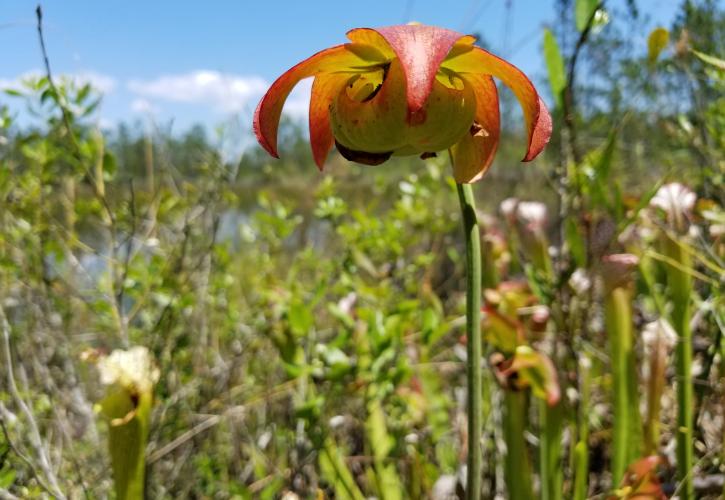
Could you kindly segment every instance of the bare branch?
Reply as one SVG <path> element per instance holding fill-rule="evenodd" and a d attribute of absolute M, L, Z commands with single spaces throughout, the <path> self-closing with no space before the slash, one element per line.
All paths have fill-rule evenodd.
<path fill-rule="evenodd" d="M 3 344 L 5 355 L 6 376 L 7 376 L 9 392 L 14 402 L 24 415 L 26 419 L 29 430 L 28 434 L 30 441 L 38 460 L 40 468 L 49 484 L 44 487 L 49 493 L 60 499 L 66 499 L 65 495 L 61 491 L 57 478 L 50 464 L 50 460 L 42 439 L 36 422 L 32 412 L 18 391 L 14 376 L 10 342 L 10 327 L 4 309 L 0 306 L 0 321 L 3 339 Z M 7 432 L 3 423 L 3 432 Z M 45 483 L 39 480 L 42 486 Z"/>

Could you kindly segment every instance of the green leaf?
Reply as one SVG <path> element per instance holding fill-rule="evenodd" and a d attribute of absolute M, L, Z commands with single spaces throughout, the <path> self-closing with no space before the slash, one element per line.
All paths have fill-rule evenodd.
<path fill-rule="evenodd" d="M 376 460 L 385 460 L 393 448 L 395 443 L 394 439 L 388 434 L 385 417 L 380 400 L 376 398 L 368 402 L 368 417 L 366 422 L 366 426 L 373 454 Z"/>
<path fill-rule="evenodd" d="M 607 142 L 594 165 L 595 172 L 598 179 L 603 182 L 607 181 L 609 177 L 611 166 L 612 165 L 618 137 L 618 129 L 616 128 L 610 132 Z"/>
<path fill-rule="evenodd" d="M 327 378 L 330 380 L 339 380 L 351 370 L 354 364 L 350 358 L 339 348 L 323 344 L 318 344 L 317 349 L 322 360 L 327 368 Z"/>
<path fill-rule="evenodd" d="M 602 146 L 588 154 L 585 159 L 582 166 L 582 171 L 586 177 L 584 180 L 584 189 L 588 191 L 592 198 L 594 204 L 608 209 L 612 208 L 613 198 L 612 183 L 610 179 L 610 174 L 616 150 L 619 129 L 615 128 L 610 133 L 606 143 Z"/>
<path fill-rule="evenodd" d="M 574 452 L 575 482 L 574 489 L 574 500 L 586 500 L 587 496 L 588 482 L 588 456 L 589 450 L 585 441 L 580 441 L 575 445 Z"/>
<path fill-rule="evenodd" d="M 368 417 L 366 421 L 366 428 L 374 458 L 374 464 L 380 496 L 384 500 L 400 500 L 402 497 L 400 493 L 403 489 L 403 485 L 395 469 L 394 463 L 386 464 L 387 460 L 395 444 L 395 440 L 388 432 L 382 405 L 380 399 L 374 398 L 367 403 Z"/>
<path fill-rule="evenodd" d="M 104 152 L 103 159 L 103 172 L 105 181 L 110 181 L 113 177 L 117 171 L 117 164 L 116 157 L 112 153 L 108 152 Z"/>
<path fill-rule="evenodd" d="M 318 397 L 311 398 L 295 407 L 294 412 L 296 417 L 307 420 L 314 421 L 318 419 L 325 402 L 325 398 L 322 396 L 316 396 Z"/>
<path fill-rule="evenodd" d="M 101 98 L 99 97 L 89 104 L 82 110 L 81 115 L 82 117 L 88 116 L 94 112 L 97 109 L 101 102 Z"/>
<path fill-rule="evenodd" d="M 342 310 L 337 304 L 333 303 L 328 303 L 327 308 L 328 312 L 335 318 L 343 324 L 345 328 L 352 330 L 354 328 L 355 324 L 353 317 L 347 312 Z"/>
<path fill-rule="evenodd" d="M 327 481 L 332 485 L 335 492 L 335 498 L 342 500 L 365 500 L 364 496 L 355 482 L 352 475 L 345 462 L 345 455 L 332 438 L 328 437 L 323 444 L 323 448 L 319 455 L 319 464 L 322 476 Z"/>
<path fill-rule="evenodd" d="M 422 335 L 421 334 L 423 345 L 432 345 L 439 338 L 442 333 L 445 333 L 445 329 L 441 329 L 440 319 L 435 310 L 429 307 L 423 311 L 422 320 L 422 329 L 421 327 Z"/>
<path fill-rule="evenodd" d="M 277 477 L 268 484 L 262 491 L 259 495 L 260 500 L 272 500 L 280 497 L 279 494 L 284 485 L 284 481 L 281 477 Z"/>
<path fill-rule="evenodd" d="M 544 30 L 543 48 L 545 60 L 548 72 L 549 80 L 553 96 L 557 107 L 561 109 L 563 97 L 563 92 L 566 86 L 566 76 L 563 58 L 556 39 L 552 32 L 548 28 Z"/>
<path fill-rule="evenodd" d="M 566 242 L 576 265 L 583 268 L 586 267 L 587 254 L 586 249 L 586 243 L 576 222 L 572 217 L 568 217 L 565 222 L 565 234 Z"/>
<path fill-rule="evenodd" d="M 16 475 L 16 470 L 10 469 L 0 474 L 0 488 L 4 488 L 6 489 L 13 485 L 15 481 Z"/>
<path fill-rule="evenodd" d="M 669 40 L 669 31 L 663 27 L 658 27 L 651 32 L 648 38 L 648 62 L 651 66 L 656 62 L 660 54 L 668 44 Z"/>
<path fill-rule="evenodd" d="M 80 90 L 79 90 L 75 98 L 75 100 L 76 104 L 81 105 L 86 98 L 87 98 L 90 93 L 92 89 L 90 84 L 83 85 Z"/>
<path fill-rule="evenodd" d="M 577 30 L 581 32 L 585 29 L 589 21 L 589 20 L 596 10 L 599 4 L 598 0 L 576 0 L 575 7 L 575 22 Z"/>
<path fill-rule="evenodd" d="M 714 56 L 708 55 L 693 49 L 692 52 L 694 54 L 701 60 L 707 64 L 719 69 L 725 71 L 725 60 L 719 58 Z"/>
<path fill-rule="evenodd" d="M 288 319 L 291 330 L 297 336 L 305 336 L 310 330 L 314 322 L 312 311 L 308 308 L 306 304 L 296 301 L 290 305 L 288 313 Z"/>
<path fill-rule="evenodd" d="M 644 208 L 648 206 L 650 201 L 655 195 L 659 189 L 665 182 L 669 175 L 666 175 L 661 177 L 659 181 L 654 184 L 644 195 L 642 195 L 637 205 L 627 218 L 618 222 L 618 227 L 617 231 L 620 233 L 626 229 L 627 227 L 635 222 L 639 216 L 639 214 Z"/>
<path fill-rule="evenodd" d="M 41 94 L 40 99 L 41 103 L 45 103 L 48 99 L 52 99 L 57 101 L 57 97 L 55 92 L 54 91 L 51 87 L 47 87 Z"/>

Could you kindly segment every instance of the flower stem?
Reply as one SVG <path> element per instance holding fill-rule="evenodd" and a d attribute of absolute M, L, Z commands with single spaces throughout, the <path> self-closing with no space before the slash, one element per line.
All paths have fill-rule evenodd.
<path fill-rule="evenodd" d="M 633 328 L 631 296 L 632 291 L 625 287 L 617 287 L 610 291 L 605 298 L 605 322 L 609 338 L 612 368 L 614 403 L 613 453 L 612 462 L 612 483 L 614 487 L 619 485 L 624 475 L 627 465 L 641 455 L 641 421 L 639 417 L 639 407 L 637 389 L 636 368 L 633 347 Z"/>
<path fill-rule="evenodd" d="M 506 390 L 505 395 L 505 419 L 503 423 L 505 440 L 507 449 L 505 460 L 505 475 L 506 487 L 510 500 L 526 500 L 534 498 L 531 480 L 531 468 L 524 435 L 526 428 L 527 409 L 526 392 Z"/>
<path fill-rule="evenodd" d="M 591 361 L 587 355 L 583 355 L 579 363 L 580 371 L 580 395 L 578 425 L 578 434 L 579 440 L 575 446 L 574 451 L 574 500 L 585 500 L 588 496 L 589 454 L 588 444 L 589 432 L 589 420 L 591 385 Z"/>
<path fill-rule="evenodd" d="M 645 428 L 645 443 L 644 455 L 649 456 L 657 454 L 660 440 L 660 421 L 661 399 L 665 384 L 666 376 L 665 372 L 667 364 L 668 353 L 668 349 L 664 344 L 663 334 L 657 331 L 657 337 L 653 342 L 651 355 L 648 361 L 649 365 L 649 378 L 647 382 L 647 418 Z"/>
<path fill-rule="evenodd" d="M 677 394 L 678 403 L 676 452 L 677 458 L 678 479 L 682 484 L 680 492 L 682 500 L 689 500 L 694 498 L 694 488 L 692 478 L 692 468 L 694 460 L 693 445 L 693 425 L 694 417 L 693 412 L 694 404 L 692 374 L 692 334 L 690 328 L 690 296 L 692 289 L 691 275 L 684 271 L 692 268 L 690 256 L 683 248 L 674 241 L 668 238 L 665 242 L 665 254 L 682 266 L 678 268 L 668 264 L 666 269 L 668 290 L 673 304 L 672 317 L 672 323 L 678 335 L 676 352 Z"/>
<path fill-rule="evenodd" d="M 544 399 L 540 399 L 538 403 L 541 429 L 539 439 L 540 463 L 540 477 L 541 481 L 540 496 L 542 500 L 561 500 L 563 488 L 563 470 L 561 462 L 562 455 L 561 444 L 563 418 L 561 401 L 551 408 Z"/>
<path fill-rule="evenodd" d="M 466 309 L 467 340 L 468 420 L 468 451 L 466 500 L 479 500 L 481 490 L 481 467 L 482 463 L 481 440 L 482 414 L 482 371 L 481 364 L 482 346 L 480 324 L 481 292 L 481 260 L 480 237 L 475 208 L 475 202 L 472 189 L 470 184 L 456 184 L 461 209 L 466 245 L 467 292 Z"/>

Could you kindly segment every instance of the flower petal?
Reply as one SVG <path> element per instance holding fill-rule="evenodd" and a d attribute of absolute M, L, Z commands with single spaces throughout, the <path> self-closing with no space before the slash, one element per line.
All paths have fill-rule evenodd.
<path fill-rule="evenodd" d="M 391 153 L 405 144 L 407 131 L 405 125 L 406 111 L 404 75 L 399 61 L 393 60 L 381 85 L 372 98 L 360 100 L 351 98 L 346 89 L 342 89 L 334 100 L 330 109 L 330 118 L 334 136 L 338 142 L 351 151 L 371 153 Z M 354 81 L 350 84 L 354 88 Z"/>
<path fill-rule="evenodd" d="M 476 97 L 472 85 L 455 75 L 448 79 L 443 75 L 441 81 L 435 80 L 429 97 L 418 115 L 426 118 L 419 123 L 411 125 L 408 121 L 408 107 L 405 99 L 406 81 L 400 60 L 396 58 L 392 61 L 380 86 L 369 97 L 361 99 L 352 98 L 351 93 L 357 97 L 357 82 L 362 82 L 361 89 L 364 96 L 373 81 L 371 72 L 350 81 L 349 87 L 340 92 L 330 108 L 330 116 L 334 136 L 339 144 L 353 151 L 371 153 L 391 153 L 397 155 L 411 155 L 448 149 L 467 133 L 474 120 L 476 109 Z"/>
<path fill-rule="evenodd" d="M 368 28 L 358 28 L 348 31 L 346 35 L 352 42 L 362 44 L 369 45 L 380 51 L 388 60 L 392 60 L 396 55 L 392 48 L 385 38 L 380 33 L 374 29 Z"/>
<path fill-rule="evenodd" d="M 475 40 L 472 36 L 463 35 L 451 30 L 431 26 L 417 25 L 400 25 L 375 29 L 366 29 L 354 30 L 347 35 L 352 39 L 364 39 L 383 52 L 382 42 L 368 31 L 377 32 L 387 43 L 401 62 L 406 80 L 406 94 L 410 121 L 415 123 L 415 113 L 423 108 L 432 90 L 436 75 L 441 64 L 456 43 L 471 44 Z"/>
<path fill-rule="evenodd" d="M 419 111 L 418 116 L 425 119 L 418 123 L 408 125 L 407 143 L 420 153 L 447 150 L 468 132 L 474 120 L 476 109 L 476 99 L 473 87 L 454 74 L 452 77 L 445 75 L 435 81 L 431 92 L 423 108 Z"/>
<path fill-rule="evenodd" d="M 657 474 L 657 468 L 665 463 L 661 456 L 652 455 L 638 459 L 629 465 L 618 490 L 627 492 L 626 497 L 618 495 L 615 489 L 615 495 L 609 497 L 609 500 L 621 498 L 663 500 L 667 499 Z"/>
<path fill-rule="evenodd" d="M 514 92 L 522 107 L 526 123 L 528 135 L 528 150 L 522 161 L 531 161 L 541 152 L 550 139 L 552 128 L 552 122 L 551 117 L 543 101 L 539 96 L 533 84 L 519 69 L 506 61 L 478 47 L 472 47 L 471 49 L 455 55 L 442 63 L 444 67 L 466 76 L 468 74 L 488 74 L 500 79 Z"/>
<path fill-rule="evenodd" d="M 335 144 L 340 155 L 347 160 L 365 165 L 374 166 L 380 165 L 386 161 L 392 156 L 392 152 L 373 153 L 353 150 L 336 141 Z"/>
<path fill-rule="evenodd" d="M 531 387 L 533 395 L 546 401 L 549 406 L 554 406 L 559 402 L 561 395 L 556 368 L 550 358 L 542 353 L 535 351 L 527 345 L 521 345 L 516 348 L 513 358 L 502 367 L 501 374 L 508 378 L 515 374 L 514 382 L 518 388 Z"/>
<path fill-rule="evenodd" d="M 335 97 L 346 85 L 346 79 L 335 73 L 321 73 L 316 76 L 312 85 L 309 114 L 310 143 L 314 160 L 321 172 L 327 157 L 334 143 L 334 139 L 329 117 L 330 107 Z"/>
<path fill-rule="evenodd" d="M 260 102 L 255 112 L 253 126 L 255 134 L 260 145 L 274 157 L 278 158 L 277 147 L 277 131 L 284 102 L 295 85 L 302 79 L 325 72 L 332 73 L 359 72 L 372 65 L 379 64 L 385 59 L 376 49 L 356 44 L 345 44 L 326 49 L 297 64 L 278 78 L 272 85 Z"/>
<path fill-rule="evenodd" d="M 455 180 L 459 183 L 472 183 L 482 178 L 492 163 L 498 146 L 500 134 L 500 120 L 499 113 L 498 92 L 492 78 L 487 75 L 480 75 L 468 74 L 462 76 L 474 89 L 476 100 L 476 110 L 474 126 L 461 140 L 450 149 Z"/>

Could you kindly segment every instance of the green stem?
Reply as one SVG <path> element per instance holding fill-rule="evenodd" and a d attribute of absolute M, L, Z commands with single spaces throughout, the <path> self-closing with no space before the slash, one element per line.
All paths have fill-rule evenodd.
<path fill-rule="evenodd" d="M 355 500 L 364 500 L 364 496 L 361 492 L 356 484 L 354 479 L 344 460 L 343 455 L 332 437 L 328 436 L 324 441 L 320 456 L 320 466 L 322 470 L 327 472 L 327 476 L 333 478 L 333 483 L 336 495 L 340 498 Z"/>
<path fill-rule="evenodd" d="M 633 347 L 633 322 L 631 298 L 632 293 L 627 287 L 617 287 L 609 292 L 605 300 L 605 320 L 610 344 L 614 397 L 614 416 L 612 471 L 613 486 L 618 486 L 622 479 L 627 465 L 641 454 L 641 429 L 638 407 L 636 368 Z"/>
<path fill-rule="evenodd" d="M 510 500 L 528 500 L 534 498 L 531 480 L 531 469 L 524 436 L 526 425 L 526 392 L 507 390 L 504 393 L 505 401 L 504 436 L 507 450 L 505 460 L 505 481 Z M 542 485 L 542 489 L 546 486 Z"/>
<path fill-rule="evenodd" d="M 589 357 L 584 356 L 579 364 L 580 368 L 580 402 L 579 404 L 578 431 L 579 440 L 575 446 L 574 451 L 574 466 L 575 470 L 574 493 L 573 500 L 586 500 L 588 493 L 589 453 L 588 447 L 589 429 L 589 405 L 591 388 L 590 365 Z"/>
<path fill-rule="evenodd" d="M 667 265 L 667 279 L 668 291 L 673 302 L 672 323 L 678 337 L 676 352 L 677 396 L 678 404 L 676 446 L 678 478 L 681 483 L 680 493 L 682 500 L 690 500 L 694 498 L 694 488 L 692 475 L 693 457 L 693 411 L 694 405 L 692 371 L 692 337 L 690 327 L 690 296 L 692 289 L 692 282 L 690 274 L 685 271 L 692 268 L 690 255 L 679 245 L 668 237 L 665 242 L 665 254 L 681 265 L 677 267 Z"/>
<path fill-rule="evenodd" d="M 467 339 L 468 417 L 468 452 L 466 500 L 479 500 L 481 490 L 481 466 L 482 462 L 481 441 L 482 415 L 482 370 L 481 366 L 482 346 L 480 326 L 481 291 L 481 262 L 480 235 L 476 215 L 473 192 L 470 184 L 456 184 L 461 210 L 466 243 L 467 290 L 466 311 Z"/>
<path fill-rule="evenodd" d="M 561 447 L 562 428 L 563 418 L 561 401 L 551 408 L 544 399 L 539 399 L 540 431 L 539 448 L 541 489 L 540 494 L 541 500 L 561 500 L 563 492 L 563 470 L 561 460 L 562 456 Z"/>
<path fill-rule="evenodd" d="M 649 379 L 647 383 L 647 418 L 645 428 L 644 455 L 648 456 L 657 454 L 660 440 L 660 421 L 661 399 L 665 384 L 665 373 L 667 361 L 667 348 L 663 345 L 664 341 L 661 337 L 661 333 L 658 331 L 658 337 L 653 344 L 651 356 L 649 360 Z"/>

